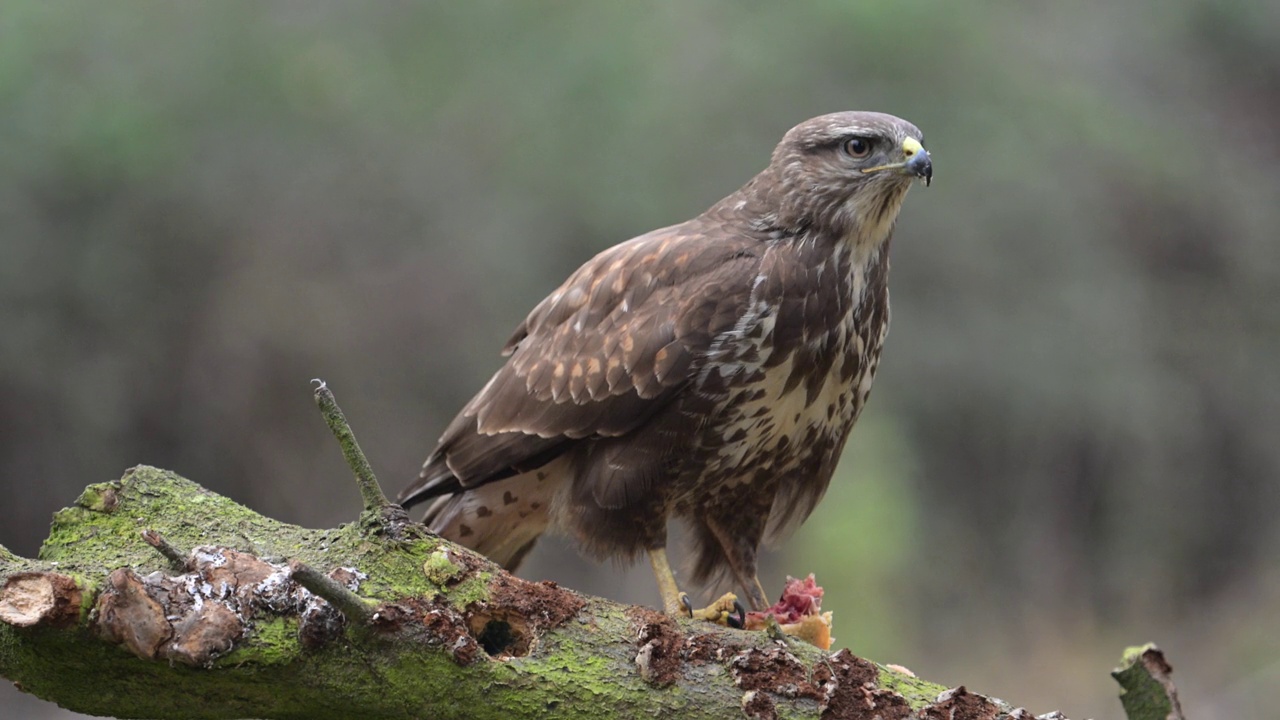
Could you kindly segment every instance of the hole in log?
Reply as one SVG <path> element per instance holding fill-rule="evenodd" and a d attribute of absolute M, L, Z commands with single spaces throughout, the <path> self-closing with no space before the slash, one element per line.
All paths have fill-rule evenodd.
<path fill-rule="evenodd" d="M 491 656 L 499 655 L 514 643 L 514 638 L 511 627 L 507 622 L 499 620 L 490 620 L 485 626 L 477 639 L 482 648 Z"/>
<path fill-rule="evenodd" d="M 490 657 L 526 656 L 531 650 L 531 640 L 527 623 L 517 615 L 505 613 L 480 613 L 470 618 L 469 627 L 472 636 Z"/>

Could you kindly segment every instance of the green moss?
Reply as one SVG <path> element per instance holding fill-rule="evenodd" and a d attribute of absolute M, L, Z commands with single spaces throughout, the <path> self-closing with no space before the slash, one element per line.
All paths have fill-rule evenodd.
<path fill-rule="evenodd" d="M 934 703 L 939 695 L 947 689 L 946 687 L 880 666 L 879 671 L 878 683 L 880 687 L 892 690 L 902 695 L 914 710 Z"/>
<path fill-rule="evenodd" d="M 76 502 L 77 506 L 96 512 L 109 512 L 114 508 L 116 492 L 119 488 L 119 483 L 115 481 L 91 485 L 86 488 Z"/>
<path fill-rule="evenodd" d="M 391 661 L 375 661 L 378 675 L 386 680 L 381 685 L 389 691 L 382 700 L 388 705 L 409 708 L 431 707 L 430 716 L 448 720 L 453 717 L 473 717 L 479 720 L 502 717 L 485 700 L 485 687 L 494 681 L 495 672 L 501 675 L 501 667 L 483 658 L 466 670 L 467 680 L 462 680 L 463 669 L 453 664 L 443 653 L 429 654 L 409 652 L 399 655 Z M 424 698 L 448 698 L 446 702 L 428 702 Z M 421 710 L 407 714 L 423 714 Z"/>
<path fill-rule="evenodd" d="M 423 572 L 430 581 L 439 586 L 443 586 L 464 570 L 450 559 L 448 551 L 444 548 L 437 548 L 427 559 L 423 566 Z"/>
<path fill-rule="evenodd" d="M 1162 720 L 1172 714 L 1173 704 L 1167 690 L 1141 661 L 1143 655 L 1149 650 L 1157 650 L 1156 646 L 1150 643 L 1146 645 L 1129 647 L 1123 651 L 1121 667 L 1111 673 L 1122 688 L 1120 699 L 1127 717 L 1136 720 Z"/>
<path fill-rule="evenodd" d="M 274 562 L 295 558 L 325 571 L 344 564 L 368 575 L 360 594 L 383 598 L 434 593 L 440 588 L 423 574 L 423 562 L 440 543 L 434 536 L 406 543 L 366 534 L 356 522 L 329 530 L 308 529 L 268 519 L 172 473 L 143 465 L 127 472 L 120 481 L 90 486 L 74 506 L 57 512 L 49 535 L 40 552 L 40 559 L 59 562 L 64 571 L 91 571 L 106 567 L 134 567 L 141 571 L 168 570 L 164 558 L 140 538 L 142 530 L 155 529 L 182 552 L 201 545 L 218 545 L 249 552 Z"/>
<path fill-rule="evenodd" d="M 484 570 L 475 571 L 468 575 L 466 569 L 451 558 L 450 551 L 443 547 L 436 540 L 420 544 L 419 550 L 431 548 L 430 552 L 420 569 L 421 576 L 429 582 L 441 593 L 453 582 L 458 584 L 448 589 L 448 594 L 451 603 L 458 609 L 463 609 L 472 604 L 486 599 L 489 595 L 488 584 L 492 578 L 492 573 Z M 421 557 L 421 553 L 411 553 L 415 557 Z"/>
<path fill-rule="evenodd" d="M 351 545 L 354 550 L 378 565 L 378 575 L 366 571 L 369 575 L 368 582 L 361 589 L 362 594 L 370 594 L 374 596 L 404 595 L 406 591 L 417 594 L 430 595 L 440 591 L 444 580 L 433 578 L 426 570 L 426 564 L 432 562 L 431 558 L 441 542 L 434 538 L 425 538 L 404 543 L 387 540 L 382 543 L 370 545 L 366 539 Z M 353 526 L 344 526 L 344 530 L 349 527 L 358 534 L 359 529 Z"/>
<path fill-rule="evenodd" d="M 1122 671 L 1131 667 L 1141 659 L 1142 655 L 1149 650 L 1156 649 L 1156 646 L 1152 643 L 1148 643 L 1140 646 L 1132 646 L 1125 648 L 1122 654 L 1121 666 L 1119 670 Z"/>
<path fill-rule="evenodd" d="M 269 665 L 292 662 L 300 652 L 298 644 L 298 623 L 292 618 L 275 617 L 254 621 L 251 635 L 231 652 L 215 661 L 215 667 L 226 667 L 246 664 Z"/>
<path fill-rule="evenodd" d="M 149 467 L 131 468 L 120 481 L 89 486 L 74 505 L 55 514 L 49 537 L 41 548 L 39 558 L 86 569 L 127 566 L 158 569 L 166 565 L 164 559 L 141 539 L 140 532 L 146 529 L 157 529 L 171 544 L 183 549 L 225 538 L 228 546 L 251 551 L 252 538 L 267 536 L 278 529 L 290 527 L 264 518 L 175 474 Z"/>
<path fill-rule="evenodd" d="M 492 579 L 492 572 L 481 571 L 473 574 L 449 591 L 449 599 L 452 605 L 459 609 L 464 609 L 474 603 L 486 600 L 489 596 L 488 584 Z"/>

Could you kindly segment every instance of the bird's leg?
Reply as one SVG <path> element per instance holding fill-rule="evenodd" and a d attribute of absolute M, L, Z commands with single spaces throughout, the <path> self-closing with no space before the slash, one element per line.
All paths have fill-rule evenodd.
<path fill-rule="evenodd" d="M 753 571 L 750 583 L 744 583 L 743 587 L 744 591 L 747 595 L 753 610 L 758 611 L 762 611 L 771 606 L 757 575 Z"/>
<path fill-rule="evenodd" d="M 763 611 L 771 605 L 757 576 L 757 550 L 768 515 L 768 505 L 763 505 L 758 513 L 743 512 L 735 518 L 735 524 L 731 530 L 713 514 L 703 518 L 703 522 L 719 543 L 732 575 L 742 589 L 754 611 Z M 759 517 L 757 522 L 744 523 L 744 518 Z"/>
<path fill-rule="evenodd" d="M 686 598 L 677 585 L 666 555 L 665 548 L 661 547 L 648 550 L 649 560 L 655 576 L 663 602 L 665 612 L 670 615 L 686 614 L 683 600 Z"/>
<path fill-rule="evenodd" d="M 732 593 L 727 593 L 709 606 L 695 610 L 687 595 L 679 590 L 665 552 L 665 548 L 660 547 L 648 550 L 650 562 L 663 600 L 664 610 L 668 615 L 689 617 L 728 625 L 741 628 L 745 620 L 745 609 Z"/>

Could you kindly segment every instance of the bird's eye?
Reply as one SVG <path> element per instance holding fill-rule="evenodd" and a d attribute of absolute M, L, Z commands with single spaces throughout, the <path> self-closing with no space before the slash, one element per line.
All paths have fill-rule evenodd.
<path fill-rule="evenodd" d="M 855 137 L 845 141 L 843 148 L 845 153 L 851 157 L 857 159 L 861 159 L 867 157 L 871 151 L 871 143 L 867 138 Z"/>

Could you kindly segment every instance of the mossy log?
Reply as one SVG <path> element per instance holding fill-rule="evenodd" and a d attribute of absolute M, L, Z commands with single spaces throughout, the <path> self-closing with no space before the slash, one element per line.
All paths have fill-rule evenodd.
<path fill-rule="evenodd" d="M 846 717 L 843 706 L 908 710 L 932 705 L 944 689 L 841 653 L 692 621 L 677 622 L 655 611 L 583 596 L 550 583 L 526 582 L 407 521 L 372 517 L 332 530 L 310 530 L 267 519 L 168 471 L 138 466 L 117 481 L 90 486 L 73 506 L 58 513 L 37 561 L 0 552 L 0 673 L 27 691 L 78 712 L 125 717 L 258 718 L 403 718 L 636 717 L 664 713 L 683 718 L 742 717 L 744 704 L 760 717 Z M 333 580 L 332 587 L 307 589 L 296 581 L 302 566 Z M 154 546 L 156 540 L 183 553 L 181 569 Z M 964 692 L 945 701 L 953 705 L 988 702 Z"/>
<path fill-rule="evenodd" d="M 135 467 L 118 480 L 88 487 L 73 506 L 58 512 L 37 560 L 20 558 L 0 546 L 0 673 L 24 690 L 77 712 L 129 718 L 634 718 L 967 718 L 1032 720 L 1032 714 L 991 698 L 922 681 L 903 669 L 879 666 L 843 650 L 831 653 L 790 638 L 671 618 L 653 610 L 580 595 L 551 583 L 520 580 L 476 554 L 433 535 L 385 500 L 331 397 L 322 387 L 316 393 L 359 480 L 365 508 L 358 522 L 330 530 L 312 530 L 273 521 L 170 472 L 150 467 Z"/>

